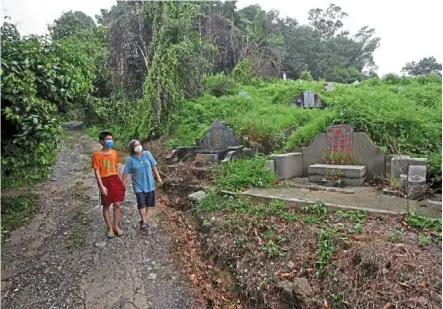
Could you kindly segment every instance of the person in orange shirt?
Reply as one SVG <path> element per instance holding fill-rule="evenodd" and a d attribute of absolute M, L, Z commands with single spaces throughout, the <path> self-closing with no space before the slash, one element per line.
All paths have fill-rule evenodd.
<path fill-rule="evenodd" d="M 99 141 L 103 147 L 102 149 L 93 153 L 92 164 L 97 182 L 101 195 L 101 203 L 103 207 L 103 216 L 108 229 L 107 235 L 109 239 L 115 236 L 115 234 L 120 237 L 123 233 L 122 230 L 118 227 L 118 223 L 120 215 L 120 203 L 124 200 L 126 188 L 121 180 L 120 174 L 118 170 L 119 157 L 117 151 L 110 149 L 114 146 L 113 137 L 110 132 L 102 132 L 99 136 Z M 110 212 L 110 207 L 113 202 L 114 227 L 111 223 Z"/>

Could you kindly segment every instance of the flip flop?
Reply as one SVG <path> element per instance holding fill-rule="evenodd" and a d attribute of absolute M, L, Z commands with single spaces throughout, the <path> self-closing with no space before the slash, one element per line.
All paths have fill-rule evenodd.
<path fill-rule="evenodd" d="M 123 235 L 123 231 L 119 229 L 114 229 L 114 233 L 118 236 L 119 236 L 119 237 Z"/>
<path fill-rule="evenodd" d="M 115 235 L 113 231 L 108 231 L 107 234 L 108 239 L 109 238 L 113 238 Z"/>

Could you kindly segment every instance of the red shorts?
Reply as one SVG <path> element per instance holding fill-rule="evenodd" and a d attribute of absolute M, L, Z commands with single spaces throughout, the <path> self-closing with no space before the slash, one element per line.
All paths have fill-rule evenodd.
<path fill-rule="evenodd" d="M 107 195 L 105 195 L 101 194 L 101 204 L 106 207 L 106 206 L 110 206 L 113 202 L 121 202 L 124 200 L 126 188 L 121 180 L 118 175 L 114 175 L 106 177 L 105 177 L 101 179 L 104 186 L 107 190 Z"/>

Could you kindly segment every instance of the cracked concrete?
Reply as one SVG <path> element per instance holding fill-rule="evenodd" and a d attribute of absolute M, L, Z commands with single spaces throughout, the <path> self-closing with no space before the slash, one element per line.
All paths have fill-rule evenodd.
<path fill-rule="evenodd" d="M 178 309 L 191 307 L 191 301 L 186 287 L 177 279 L 177 272 L 171 264 L 169 237 L 158 227 L 153 216 L 150 216 L 151 226 L 149 231 L 141 232 L 137 226 L 139 218 L 132 188 L 129 184 L 126 198 L 121 207 L 121 227 L 124 232 L 122 237 L 108 240 L 105 235 L 106 231 L 98 198 L 98 192 L 90 164 L 90 152 L 99 145 L 86 136 L 78 133 L 70 133 L 54 168 L 54 181 L 49 181 L 36 190 L 40 198 L 40 210 L 27 225 L 11 233 L 10 239 L 2 245 L 2 308 L 9 309 L 31 308 L 35 309 L 62 308 L 89 309 L 135 308 Z M 84 202 L 87 220 L 83 227 L 85 237 L 82 247 L 67 249 L 68 238 L 76 226 L 76 205 Z M 80 195 L 75 190 L 75 184 L 78 180 L 84 188 Z M 148 280 L 149 273 L 157 274 L 155 280 Z M 103 247 L 94 244 L 105 242 Z"/>

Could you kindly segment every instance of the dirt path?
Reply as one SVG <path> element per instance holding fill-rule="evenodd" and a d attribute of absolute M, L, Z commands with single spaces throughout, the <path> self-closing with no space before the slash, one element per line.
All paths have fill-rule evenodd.
<path fill-rule="evenodd" d="M 190 308 L 191 303 L 187 288 L 180 282 L 179 274 L 171 264 L 169 238 L 157 225 L 154 212 L 150 216 L 151 229 L 142 233 L 137 226 L 139 218 L 132 186 L 128 186 L 126 199 L 122 206 L 121 227 L 125 233 L 121 238 L 106 239 L 104 224 L 95 181 L 90 165 L 92 152 L 99 145 L 86 136 L 78 133 L 70 133 L 55 166 L 54 177 L 38 189 L 40 197 L 40 209 L 34 218 L 25 226 L 12 232 L 10 239 L 2 245 L 1 259 L 2 271 L 2 308 L 8 309 L 31 308 L 35 309 L 68 308 L 108 309 L 119 308 L 129 309 L 162 308 L 169 309 Z"/>

